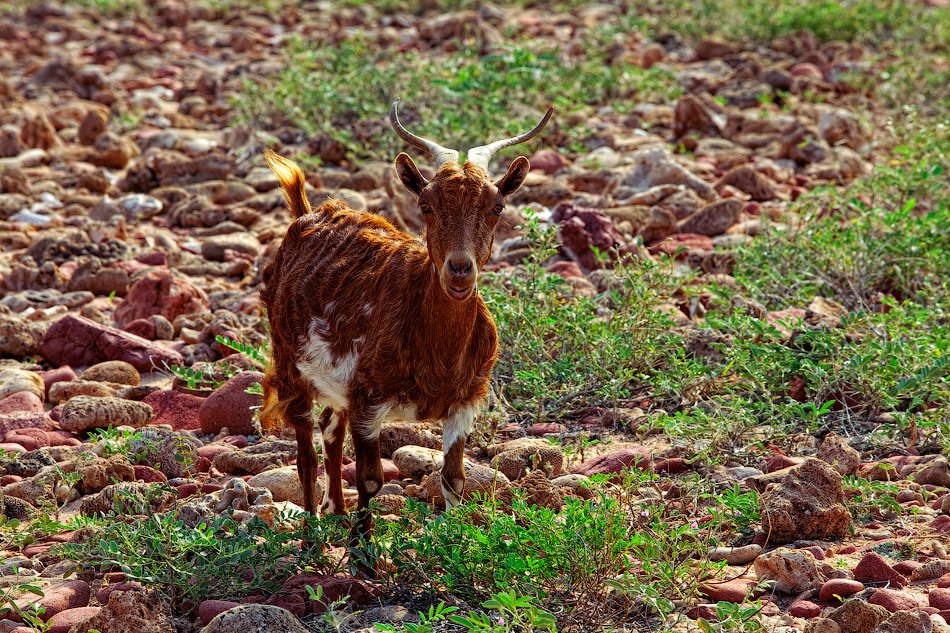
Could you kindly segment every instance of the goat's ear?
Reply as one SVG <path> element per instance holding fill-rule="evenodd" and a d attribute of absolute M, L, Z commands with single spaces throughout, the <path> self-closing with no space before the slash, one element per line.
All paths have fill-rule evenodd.
<path fill-rule="evenodd" d="M 420 172 L 411 157 L 405 153 L 400 153 L 395 160 L 395 167 L 397 175 L 405 187 L 414 195 L 418 197 L 429 183 Z"/>
<path fill-rule="evenodd" d="M 522 185 L 527 176 L 530 169 L 530 164 L 528 159 L 523 156 L 519 156 L 510 165 L 506 174 L 495 183 L 501 196 L 507 198 L 518 190 Z"/>

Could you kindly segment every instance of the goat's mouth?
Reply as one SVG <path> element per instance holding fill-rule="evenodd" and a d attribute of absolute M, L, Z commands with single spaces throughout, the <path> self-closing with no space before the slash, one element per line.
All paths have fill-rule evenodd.
<path fill-rule="evenodd" d="M 446 284 L 446 290 L 448 295 L 452 298 L 459 301 L 463 301 L 469 298 L 473 293 L 476 286 L 475 285 L 460 287 L 455 287 L 449 284 Z"/>

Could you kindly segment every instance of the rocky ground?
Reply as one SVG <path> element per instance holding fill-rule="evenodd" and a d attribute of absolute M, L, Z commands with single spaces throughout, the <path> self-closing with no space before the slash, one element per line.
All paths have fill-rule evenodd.
<path fill-rule="evenodd" d="M 937 287 L 926 318 L 911 329 L 946 328 L 946 273 L 924 256 L 911 265 L 912 293 L 897 282 L 854 288 L 865 280 L 818 278 L 827 290 L 782 302 L 755 284 L 767 275 L 749 253 L 813 221 L 873 210 L 896 196 L 909 213 L 947 214 L 946 179 L 922 163 L 902 162 L 901 113 L 912 107 L 925 127 L 946 116 L 946 59 L 923 54 L 918 65 L 936 72 L 938 92 L 902 99 L 884 79 L 901 75 L 897 51 L 856 36 L 847 42 L 796 29 L 759 43 L 656 28 L 671 16 L 628 5 L 559 6 L 557 10 L 488 7 L 454 12 L 322 3 L 257 5 L 164 1 L 152 3 L 12 3 L 0 28 L 0 289 L 0 590 L 0 632 L 321 631 L 413 626 L 417 612 L 441 601 L 469 614 L 493 609 L 482 600 L 511 587 L 554 615 L 559 630 L 802 631 L 813 633 L 904 633 L 950 631 L 950 471 L 941 434 L 947 427 L 947 363 L 906 366 L 888 351 L 868 362 L 895 366 L 892 384 L 921 398 L 869 400 L 880 374 L 847 374 L 852 362 L 826 368 L 817 383 L 806 367 L 825 335 L 835 348 L 866 342 L 873 326 L 855 333 L 852 319 L 901 311 L 893 301 L 927 304 L 913 293 Z M 588 57 L 635 74 L 613 76 L 604 95 L 561 93 L 554 125 L 529 149 L 532 174 L 508 209 L 485 284 L 505 343 L 493 404 L 470 445 L 466 493 L 491 495 L 439 523 L 440 427 L 388 424 L 381 434 L 387 484 L 380 494 L 380 579 L 355 579 L 333 520 L 302 522 L 293 441 L 261 434 L 255 416 L 267 340 L 257 296 L 261 274 L 290 220 L 259 150 L 268 146 L 303 160 L 315 202 L 334 195 L 414 232 L 422 221 L 380 156 L 394 146 L 380 116 L 344 112 L 352 127 L 342 136 L 299 122 L 324 115 L 272 97 L 294 35 L 328 48 L 358 34 L 379 50 L 418 53 L 417 63 L 436 65 L 465 48 L 475 57 L 543 41 L 556 45 L 568 66 Z M 636 324 L 650 323 L 650 367 L 588 343 L 565 371 L 568 394 L 546 377 L 539 393 L 521 385 L 532 361 L 519 355 L 532 330 L 503 311 L 543 305 L 552 298 L 583 329 L 615 319 L 618 348 Z M 524 607 L 480 628 L 433 615 L 428 630 L 551 630 Z M 581 535 L 564 562 L 511 544 L 542 542 L 554 529 Z M 722 404 L 744 390 L 782 401 L 783 421 Z M 775 384 L 752 376 L 764 350 L 792 350 Z M 548 271 L 546 291 L 516 292 L 534 265 Z M 915 5 L 906 19 L 946 24 L 946 10 Z M 935 126 L 916 141 L 946 151 L 946 127 Z M 513 113 L 515 128 L 536 116 L 544 94 Z M 699 371 L 663 387 L 681 355 Z M 594 372 L 598 364 L 612 377 L 572 386 L 570 376 Z M 632 309 L 617 293 L 644 303 L 647 316 L 619 322 Z M 412 85 L 403 86 L 407 125 L 414 124 Z M 373 112 L 386 112 L 391 95 L 369 94 Z M 624 283 L 652 270 L 641 297 Z M 724 331 L 717 313 L 756 327 Z M 927 344 L 929 362 L 947 353 L 945 339 Z M 538 234 L 558 237 L 558 245 L 539 256 Z M 889 164 L 909 180 L 873 180 Z M 506 580 L 505 573 L 529 559 L 539 565 Z M 493 567 L 478 554 L 505 545 Z M 950 241 L 945 220 L 928 234 Z M 561 339 L 555 334 L 536 334 L 540 348 Z M 731 418 L 707 434 L 702 420 Z M 548 349 L 542 368 L 566 361 Z M 249 81 L 266 95 L 249 102 Z M 299 546 L 306 531 L 318 547 Z"/>

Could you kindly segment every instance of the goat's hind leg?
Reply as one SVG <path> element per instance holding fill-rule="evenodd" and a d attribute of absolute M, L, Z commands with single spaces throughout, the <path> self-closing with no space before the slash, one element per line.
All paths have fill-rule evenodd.
<path fill-rule="evenodd" d="M 307 393 L 297 393 L 289 400 L 286 410 L 286 421 L 294 428 L 297 446 L 297 465 L 298 475 L 303 492 L 304 508 L 309 514 L 315 514 L 317 509 L 316 496 L 317 456 L 313 443 L 313 434 L 314 426 L 312 397 Z"/>
<path fill-rule="evenodd" d="M 347 422 L 347 415 L 345 410 L 337 410 L 327 407 L 321 414 L 319 419 L 325 471 L 324 496 L 320 509 L 322 514 L 330 514 L 343 515 L 347 514 L 344 501 L 342 482 L 342 465 L 343 447 Z"/>

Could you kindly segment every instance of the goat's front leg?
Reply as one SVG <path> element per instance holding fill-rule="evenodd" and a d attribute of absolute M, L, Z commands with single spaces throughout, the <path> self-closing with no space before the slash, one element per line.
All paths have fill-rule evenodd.
<path fill-rule="evenodd" d="M 320 508 L 321 514 L 347 515 L 344 500 L 342 482 L 342 466 L 343 446 L 346 428 L 346 410 L 337 410 L 327 407 L 320 416 L 319 423 L 323 452 L 325 475 L 324 497 Z"/>
<path fill-rule="evenodd" d="M 370 406 L 349 410 L 350 427 L 353 439 L 356 461 L 356 483 L 358 494 L 358 504 L 356 516 L 352 526 L 352 537 L 354 546 L 361 539 L 368 542 L 372 533 L 372 514 L 369 508 L 370 501 L 380 490 L 384 482 L 384 478 L 380 454 L 379 436 L 384 411 L 379 407 Z"/>
<path fill-rule="evenodd" d="M 463 406 L 452 411 L 443 426 L 443 446 L 444 460 L 441 475 L 441 488 L 445 501 L 446 511 L 450 510 L 461 502 L 466 477 L 463 464 L 465 443 L 474 426 L 475 410 L 473 406 Z"/>

